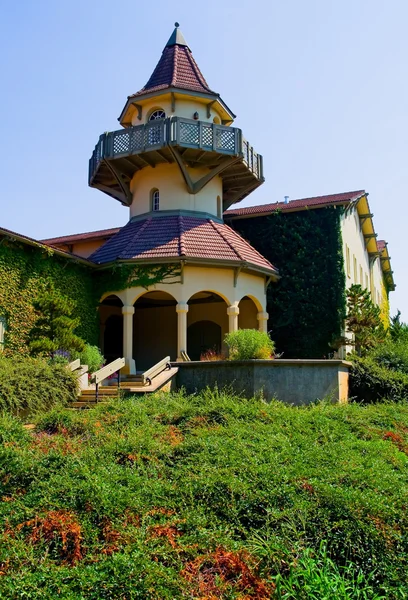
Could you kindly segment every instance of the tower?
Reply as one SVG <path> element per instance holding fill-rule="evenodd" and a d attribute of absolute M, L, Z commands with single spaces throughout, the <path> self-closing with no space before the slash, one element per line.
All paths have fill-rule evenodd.
<path fill-rule="evenodd" d="M 90 160 L 89 169 L 89 185 L 103 191 L 129 208 L 129 223 L 90 258 L 101 265 L 124 261 L 155 265 L 166 261 L 180 264 L 182 272 L 180 283 L 167 286 L 163 283 L 149 293 L 171 294 L 177 306 L 178 323 L 174 354 L 179 358 L 187 349 L 187 312 L 191 321 L 191 307 L 215 302 L 218 298 L 226 303 L 225 322 L 219 325 L 221 336 L 230 330 L 238 327 L 239 304 L 243 298 L 252 298 L 261 327 L 266 328 L 265 305 L 265 283 L 277 278 L 277 270 L 223 222 L 223 212 L 231 205 L 240 201 L 264 181 L 261 157 L 243 137 L 241 130 L 232 126 L 235 116 L 219 94 L 209 88 L 177 24 L 149 80 L 139 92 L 129 96 L 119 118 L 122 129 L 101 135 Z M 127 290 L 115 294 L 133 315 L 138 292 Z M 127 359 L 135 352 L 134 335 L 129 333 L 130 319 L 123 339 L 128 340 Z M 205 340 L 205 325 L 202 331 L 196 330 L 195 337 Z M 156 308 L 165 307 L 164 298 L 157 298 Z M 165 347 L 171 347 L 169 331 Z M 209 344 L 195 342 L 202 349 Z"/>

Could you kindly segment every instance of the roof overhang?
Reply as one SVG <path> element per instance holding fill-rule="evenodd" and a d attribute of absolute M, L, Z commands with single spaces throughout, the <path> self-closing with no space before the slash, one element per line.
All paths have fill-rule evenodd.
<path fill-rule="evenodd" d="M 226 268 L 239 269 L 242 271 L 260 274 L 274 281 L 278 281 L 281 277 L 277 269 L 267 269 L 246 261 L 235 261 L 221 260 L 183 256 L 181 257 L 168 257 L 148 259 L 129 259 L 123 260 L 119 259 L 108 263 L 96 265 L 98 270 L 105 270 L 123 264 L 127 265 L 132 264 L 136 266 L 141 265 L 151 266 L 161 264 L 180 264 L 180 266 L 198 266 L 218 268 Z"/>
<path fill-rule="evenodd" d="M 36 248 L 45 252 L 50 256 L 54 255 L 54 254 L 67 260 L 81 264 L 88 267 L 94 268 L 97 266 L 93 262 L 76 255 L 56 248 L 28 237 L 0 227 L 0 238 L 8 240 L 12 242 L 16 242 Z"/>
<path fill-rule="evenodd" d="M 191 100 L 195 100 L 207 106 L 207 116 L 213 105 L 221 117 L 223 124 L 231 124 L 236 116 L 225 103 L 219 95 L 215 94 L 200 92 L 174 87 L 167 87 L 161 90 L 146 93 L 138 95 L 129 96 L 125 105 L 118 119 L 118 120 L 123 127 L 130 127 L 134 116 L 136 112 L 140 121 L 143 119 L 143 106 L 152 98 L 158 98 L 169 97 L 174 107 L 178 99 Z"/>

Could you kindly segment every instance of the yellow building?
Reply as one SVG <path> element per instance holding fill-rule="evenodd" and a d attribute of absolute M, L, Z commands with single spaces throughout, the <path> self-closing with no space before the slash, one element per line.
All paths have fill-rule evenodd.
<path fill-rule="evenodd" d="M 85 247 L 73 251 L 88 255 L 90 246 L 94 251 L 88 258 L 102 269 L 118 264 L 155 266 L 165 264 L 177 265 L 179 274 L 150 288 L 134 287 L 123 290 L 112 289 L 101 298 L 101 346 L 108 360 L 124 354 L 128 372 L 147 368 L 167 355 L 179 360 L 184 352 L 196 360 L 208 349 L 221 350 L 225 334 L 238 328 L 267 328 L 266 289 L 269 283 L 278 278 L 277 269 L 242 238 L 223 222 L 223 212 L 231 205 L 241 200 L 263 182 L 262 158 L 243 137 L 241 130 L 232 126 L 235 116 L 219 95 L 208 87 L 177 24 L 147 84 L 137 93 L 129 96 L 119 118 L 122 129 L 101 135 L 90 160 L 89 184 L 122 203 L 129 211 L 129 222 L 122 229 L 86 240 Z M 73 250 L 74 242 L 71 238 L 69 250 Z"/>

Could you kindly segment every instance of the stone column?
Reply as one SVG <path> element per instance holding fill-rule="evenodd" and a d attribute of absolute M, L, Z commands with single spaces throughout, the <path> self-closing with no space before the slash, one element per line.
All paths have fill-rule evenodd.
<path fill-rule="evenodd" d="M 232 305 L 227 308 L 227 312 L 229 319 L 229 333 L 238 330 L 238 323 L 239 307 L 235 305 Z"/>
<path fill-rule="evenodd" d="M 124 366 L 123 372 L 127 374 L 136 374 L 136 367 L 135 362 L 133 358 L 133 316 L 135 311 L 134 306 L 126 306 L 126 305 L 122 307 L 123 321 L 123 355 L 126 361 L 125 368 Z"/>
<path fill-rule="evenodd" d="M 259 311 L 257 315 L 258 322 L 260 331 L 267 332 L 269 314 L 266 312 Z"/>
<path fill-rule="evenodd" d="M 181 351 L 187 352 L 187 315 L 189 308 L 188 304 L 185 302 L 179 302 L 176 306 L 176 310 L 178 317 L 178 324 L 177 347 L 177 361 L 182 361 Z"/>

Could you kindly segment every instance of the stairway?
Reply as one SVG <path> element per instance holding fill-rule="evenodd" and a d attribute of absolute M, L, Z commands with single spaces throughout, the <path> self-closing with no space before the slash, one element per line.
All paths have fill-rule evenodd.
<path fill-rule="evenodd" d="M 127 375 L 123 377 L 120 383 L 120 392 L 118 389 L 117 383 L 114 379 L 111 385 L 100 385 L 98 392 L 98 403 L 102 403 L 117 398 L 120 393 L 131 394 L 143 394 L 155 392 L 159 390 L 166 391 L 170 391 L 173 378 L 178 372 L 178 367 L 172 367 L 169 369 L 163 370 L 152 378 L 150 383 L 144 383 L 142 375 Z M 71 408 L 90 408 L 96 405 L 96 389 L 84 389 L 81 393 L 77 400 L 71 404 Z"/>

